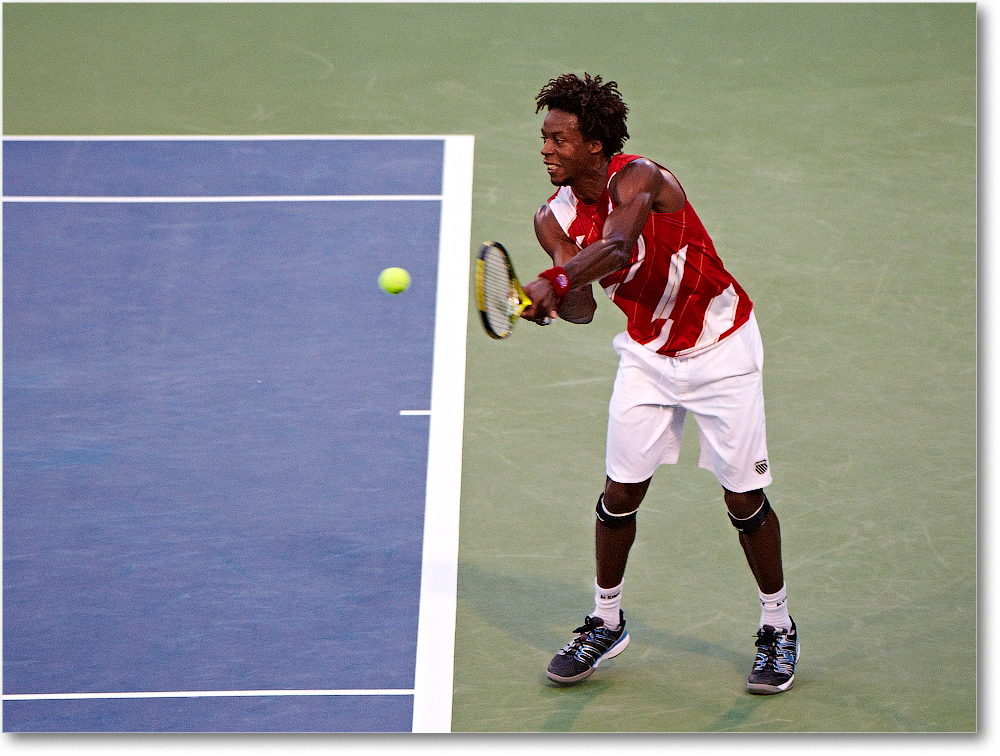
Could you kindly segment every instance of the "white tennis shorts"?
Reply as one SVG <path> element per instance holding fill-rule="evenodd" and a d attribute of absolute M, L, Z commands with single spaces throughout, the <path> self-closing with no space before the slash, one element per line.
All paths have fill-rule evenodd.
<path fill-rule="evenodd" d="M 687 412 L 691 412 L 699 426 L 700 440 L 699 466 L 714 473 L 723 488 L 739 493 L 765 487 L 772 482 L 767 450 L 763 386 L 763 347 L 756 319 L 752 312 L 749 321 L 727 338 L 705 350 L 674 358 L 658 354 L 635 342 L 626 332 L 615 337 L 613 344 L 621 359 L 610 403 L 606 461 L 608 478 L 621 484 L 647 481 L 660 464 L 677 464 Z"/>

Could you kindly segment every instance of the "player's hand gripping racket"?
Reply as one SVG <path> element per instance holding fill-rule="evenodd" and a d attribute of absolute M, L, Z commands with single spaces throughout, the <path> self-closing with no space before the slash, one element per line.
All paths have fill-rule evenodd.
<path fill-rule="evenodd" d="M 484 242 L 480 248 L 476 262 L 475 277 L 477 303 L 485 330 L 489 336 L 495 339 L 504 339 L 512 333 L 514 325 L 522 313 L 532 302 L 517 279 L 510 257 L 502 245 L 497 242 Z"/>

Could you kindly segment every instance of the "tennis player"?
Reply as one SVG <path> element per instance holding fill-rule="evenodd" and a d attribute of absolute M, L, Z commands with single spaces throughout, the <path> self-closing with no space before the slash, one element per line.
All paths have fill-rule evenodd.
<path fill-rule="evenodd" d="M 724 501 L 758 588 L 761 609 L 755 656 L 746 686 L 751 693 L 775 694 L 792 688 L 798 652 L 797 630 L 789 614 L 782 566 L 779 521 L 763 490 L 772 481 L 767 449 L 762 375 L 763 348 L 750 297 L 725 268 L 678 180 L 668 170 L 646 158 L 622 153 L 628 111 L 615 82 L 569 74 L 550 80 L 536 97 L 537 111 L 547 110 L 541 130 L 543 161 L 552 184 L 559 188 L 534 216 L 536 236 L 554 264 L 524 288 L 534 303 L 521 316 L 540 324 L 556 316 L 575 323 L 590 323 L 597 306 L 593 291 L 596 282 L 627 317 L 627 329 L 612 341 L 620 360 L 609 409 L 605 487 L 597 503 L 595 605 L 572 641 L 559 651 L 548 666 L 547 677 L 559 684 L 574 684 L 588 678 L 601 661 L 621 653 L 630 641 L 621 604 L 627 558 L 635 537 L 637 514 L 657 466 L 677 463 L 686 413 L 692 413 L 700 431 L 700 466 L 714 473 L 723 489 Z"/>

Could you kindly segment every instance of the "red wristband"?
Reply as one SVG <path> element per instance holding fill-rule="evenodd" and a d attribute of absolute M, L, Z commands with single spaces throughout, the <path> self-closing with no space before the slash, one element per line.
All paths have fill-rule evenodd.
<path fill-rule="evenodd" d="M 553 284 L 558 301 L 562 299 L 570 289 L 570 283 L 569 278 L 564 268 L 557 266 L 542 272 L 539 276 L 548 280 Z"/>

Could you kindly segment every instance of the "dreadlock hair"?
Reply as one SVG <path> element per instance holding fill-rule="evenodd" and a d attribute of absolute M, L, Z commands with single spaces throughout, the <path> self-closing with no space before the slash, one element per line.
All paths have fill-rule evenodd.
<path fill-rule="evenodd" d="M 536 113 L 545 108 L 561 110 L 576 115 L 582 136 L 588 140 L 595 139 L 602 142 L 604 155 L 609 158 L 622 151 L 624 141 L 629 138 L 626 123 L 628 108 L 622 99 L 616 81 L 603 83 L 600 76 L 592 77 L 585 72 L 583 80 L 573 74 L 566 74 L 549 81 L 536 96 Z"/>

